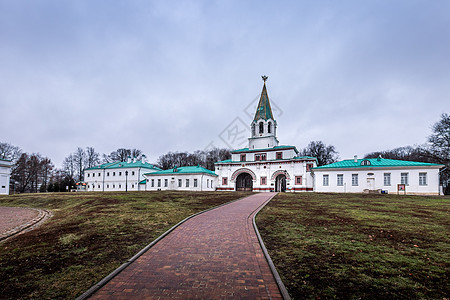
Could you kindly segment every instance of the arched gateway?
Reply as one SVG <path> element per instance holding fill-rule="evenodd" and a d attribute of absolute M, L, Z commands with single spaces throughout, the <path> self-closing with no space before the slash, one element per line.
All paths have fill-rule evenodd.
<path fill-rule="evenodd" d="M 238 175 L 236 179 L 236 191 L 252 191 L 253 189 L 253 183 L 252 176 L 248 173 L 242 173 Z"/>

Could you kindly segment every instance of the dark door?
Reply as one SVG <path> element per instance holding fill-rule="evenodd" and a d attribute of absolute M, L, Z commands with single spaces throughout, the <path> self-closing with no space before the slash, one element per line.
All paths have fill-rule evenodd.
<path fill-rule="evenodd" d="M 285 192 L 286 190 L 286 176 L 284 175 L 278 175 L 276 178 L 275 187 L 275 191 L 278 192 Z"/>
<path fill-rule="evenodd" d="M 236 190 L 239 191 L 252 191 L 253 184 L 252 177 L 250 174 L 246 173 L 241 173 L 236 179 Z"/>

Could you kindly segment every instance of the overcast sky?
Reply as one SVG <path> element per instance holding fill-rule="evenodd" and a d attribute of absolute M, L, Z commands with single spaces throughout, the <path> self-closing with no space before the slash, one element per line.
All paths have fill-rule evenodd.
<path fill-rule="evenodd" d="M 60 167 L 63 159 L 79 147 L 93 146 L 99 153 L 108 153 L 121 147 L 142 149 L 152 163 L 167 151 L 192 151 L 213 146 L 239 148 L 248 136 L 250 123 L 262 85 L 261 75 L 268 75 L 267 87 L 278 124 L 278 138 L 281 144 L 304 148 L 312 139 L 335 145 L 342 159 L 378 150 L 424 143 L 441 114 L 450 112 L 450 0 L 417 1 L 188 1 L 32 1 L 0 0 L 0 140 L 20 147 L 27 152 L 39 152 Z"/>

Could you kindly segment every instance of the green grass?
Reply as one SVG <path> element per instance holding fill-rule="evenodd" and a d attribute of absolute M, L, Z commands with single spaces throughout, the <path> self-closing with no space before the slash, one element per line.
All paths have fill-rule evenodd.
<path fill-rule="evenodd" d="M 303 194 L 279 194 L 257 215 L 257 224 L 270 254 L 291 296 L 295 299 L 437 299 L 444 299 L 450 297 L 449 282 L 450 250 L 449 244 L 450 220 L 450 198 L 388 195 L 335 194 L 301 193 Z"/>
<path fill-rule="evenodd" d="M 247 195 L 243 193 L 191 192 L 134 192 L 98 193 L 70 193 L 26 194 L 0 197 L 0 206 L 13 206 L 43 208 L 53 210 L 54 216 L 38 228 L 8 240 L 0 244 L 0 299 L 41 299 L 56 298 L 74 299 L 111 272 L 172 226 L 188 216 L 198 212 Z"/>

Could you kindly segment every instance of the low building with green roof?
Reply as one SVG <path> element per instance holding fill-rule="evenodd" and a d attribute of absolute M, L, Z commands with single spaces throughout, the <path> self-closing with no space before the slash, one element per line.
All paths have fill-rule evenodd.
<path fill-rule="evenodd" d="M 150 191 L 159 190 L 172 190 L 195 191 L 214 191 L 216 188 L 217 175 L 212 171 L 197 165 L 199 166 L 193 166 L 175 167 L 171 169 L 152 172 L 144 174 L 146 180 L 145 189 Z"/>
<path fill-rule="evenodd" d="M 146 179 L 143 174 L 159 171 L 161 171 L 161 169 L 145 161 L 145 156 L 139 160 L 138 159 L 129 157 L 126 162 L 116 161 L 117 162 L 106 163 L 89 168 L 84 171 L 84 183 L 86 183 L 86 191 L 136 191 L 145 190 Z"/>
<path fill-rule="evenodd" d="M 408 194 L 431 195 L 438 195 L 440 191 L 439 182 L 439 170 L 445 166 L 440 164 L 380 158 L 360 159 L 356 157 L 353 159 L 349 159 L 322 166 L 316 167 L 312 169 L 314 177 L 314 191 L 321 192 L 380 193 L 395 193 Z"/>

